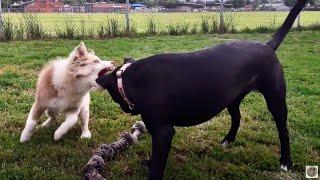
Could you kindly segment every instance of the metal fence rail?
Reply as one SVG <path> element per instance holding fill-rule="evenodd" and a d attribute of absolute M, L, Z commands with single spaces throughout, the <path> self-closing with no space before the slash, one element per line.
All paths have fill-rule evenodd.
<path fill-rule="evenodd" d="M 144 9 L 134 9 L 129 6 L 129 1 L 127 0 L 127 6 L 123 9 L 106 13 L 54 13 L 55 11 L 48 13 L 1 13 L 0 7 L 0 31 L 13 31 L 6 34 L 12 38 L 21 39 L 31 37 L 35 38 L 38 35 L 27 35 L 36 32 L 39 36 L 46 37 L 61 37 L 70 38 L 82 36 L 91 37 L 104 37 L 137 34 L 148 34 L 152 35 L 165 33 L 175 35 L 191 33 L 206 33 L 248 31 L 255 29 L 266 30 L 266 31 L 275 29 L 281 25 L 286 17 L 289 11 L 247 11 L 228 8 L 222 3 L 217 6 L 204 6 L 204 8 L 190 8 L 189 6 L 183 5 L 165 9 L 157 7 L 151 7 Z M 299 17 L 297 26 L 320 26 L 320 11 L 303 11 Z"/>

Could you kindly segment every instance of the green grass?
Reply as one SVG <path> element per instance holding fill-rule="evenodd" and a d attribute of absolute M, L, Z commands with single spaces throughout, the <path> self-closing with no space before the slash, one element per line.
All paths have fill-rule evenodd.
<path fill-rule="evenodd" d="M 102 24 L 107 24 L 109 19 L 117 19 L 122 30 L 124 29 L 125 21 L 125 15 L 116 13 L 84 13 L 80 14 L 76 13 L 63 13 L 59 14 L 53 13 L 39 13 L 38 15 L 40 23 L 42 24 L 47 34 L 54 34 L 61 29 L 65 29 L 66 23 L 72 25 L 76 32 L 80 33 L 82 27 L 86 27 L 86 30 L 92 32 L 96 33 L 101 25 Z M 157 26 L 157 32 L 166 31 L 168 25 L 190 25 L 190 27 L 197 26 L 200 32 L 200 27 L 203 17 L 212 17 L 219 18 L 219 12 L 202 12 L 200 13 L 134 13 L 130 14 L 130 20 L 132 25 L 136 28 L 139 33 L 147 32 L 149 20 L 153 19 Z M 277 27 L 281 25 L 288 14 L 288 12 L 225 12 L 225 22 L 232 21 L 236 30 L 242 30 L 246 28 L 253 29 L 260 27 L 260 26 Z M 317 23 L 320 23 L 320 11 L 305 11 L 301 13 L 301 21 L 302 25 L 306 26 Z M 22 14 L 4 14 L 4 19 L 10 19 L 14 21 L 14 24 L 20 24 L 22 18 Z"/>
<path fill-rule="evenodd" d="M 174 138 L 165 173 L 165 179 L 258 179 L 281 179 L 286 178 L 303 179 L 305 165 L 320 165 L 320 82 L 320 32 L 306 32 L 291 32 L 277 52 L 282 62 L 286 76 L 288 93 L 287 98 L 289 113 L 288 121 L 291 140 L 292 155 L 294 166 L 292 172 L 286 173 L 279 171 L 279 142 L 275 125 L 261 95 L 253 93 L 246 97 L 241 106 L 242 122 L 236 141 L 227 149 L 223 149 L 219 144 L 229 129 L 230 123 L 230 117 L 225 111 L 206 124 L 187 128 L 177 128 L 177 132 Z M 37 74 L 45 63 L 49 60 L 59 56 L 66 56 L 80 41 L 58 41 L 37 41 L 0 43 L 0 172 L 0 179 L 81 179 L 82 169 L 96 148 L 102 143 L 109 143 L 116 140 L 121 132 L 129 130 L 134 122 L 140 120 L 138 116 L 132 117 L 120 111 L 117 104 L 113 103 L 109 95 L 105 92 L 94 92 L 92 98 L 90 127 L 93 137 L 89 140 L 80 139 L 80 124 L 71 130 L 63 139 L 57 142 L 53 141 L 53 133 L 56 128 L 38 129 L 29 143 L 23 144 L 19 143 L 20 134 L 24 126 L 29 109 L 34 99 L 34 90 Z M 263 41 L 269 39 L 270 34 L 226 34 L 222 35 L 162 36 L 154 38 L 130 38 L 114 39 L 106 41 L 92 40 L 85 41 L 88 47 L 94 49 L 97 55 L 105 59 L 114 59 L 120 64 L 123 58 L 129 56 L 140 58 L 163 52 L 186 52 L 209 47 L 215 44 L 236 39 L 249 39 Z M 130 148 L 108 164 L 104 170 L 104 175 L 111 179 L 144 179 L 147 175 L 147 170 L 138 162 L 149 157 L 151 144 L 150 136 L 146 135 L 138 144 Z"/>

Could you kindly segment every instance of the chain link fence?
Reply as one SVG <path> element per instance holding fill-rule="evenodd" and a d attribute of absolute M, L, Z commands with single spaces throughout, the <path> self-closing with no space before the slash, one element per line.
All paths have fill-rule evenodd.
<path fill-rule="evenodd" d="M 46 5 L 47 1 L 35 1 L 23 6 L 23 8 L 15 8 L 21 12 L 8 12 L 7 8 L 2 14 L 0 10 L 0 30 L 2 35 L 2 39 L 8 40 L 13 39 L 34 39 L 55 37 L 64 38 L 79 38 L 83 37 L 102 38 L 125 36 L 130 36 L 140 34 L 154 35 L 159 34 L 169 34 L 174 35 L 204 33 L 243 32 L 248 32 L 256 30 L 260 32 L 269 32 L 275 30 L 282 24 L 290 9 L 273 9 L 264 5 L 259 8 L 254 9 L 252 5 L 247 5 L 243 8 L 236 9 L 228 6 L 228 4 L 213 4 L 183 3 L 167 5 L 159 4 L 146 6 L 142 4 L 132 4 L 126 3 L 120 4 L 100 3 L 71 6 L 64 5 L 60 3 L 58 7 Z M 299 19 L 299 25 L 303 27 L 311 27 L 315 29 L 319 29 L 320 23 L 320 11 L 303 11 Z"/>

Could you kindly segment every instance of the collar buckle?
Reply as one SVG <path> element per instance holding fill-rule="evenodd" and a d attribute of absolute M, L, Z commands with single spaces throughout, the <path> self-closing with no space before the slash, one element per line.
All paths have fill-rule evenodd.
<path fill-rule="evenodd" d="M 118 78 L 122 78 L 123 73 L 124 71 L 120 69 L 120 71 L 119 69 L 116 73 L 116 77 Z"/>

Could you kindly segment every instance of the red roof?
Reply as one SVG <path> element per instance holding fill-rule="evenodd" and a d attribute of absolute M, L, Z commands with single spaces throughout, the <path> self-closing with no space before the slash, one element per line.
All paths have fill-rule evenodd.
<path fill-rule="evenodd" d="M 47 0 L 48 1 L 37 1 L 29 4 L 25 7 L 24 11 L 27 12 L 54 12 L 55 9 L 63 7 L 64 4 L 62 2 L 56 1 L 52 2 Z"/>

